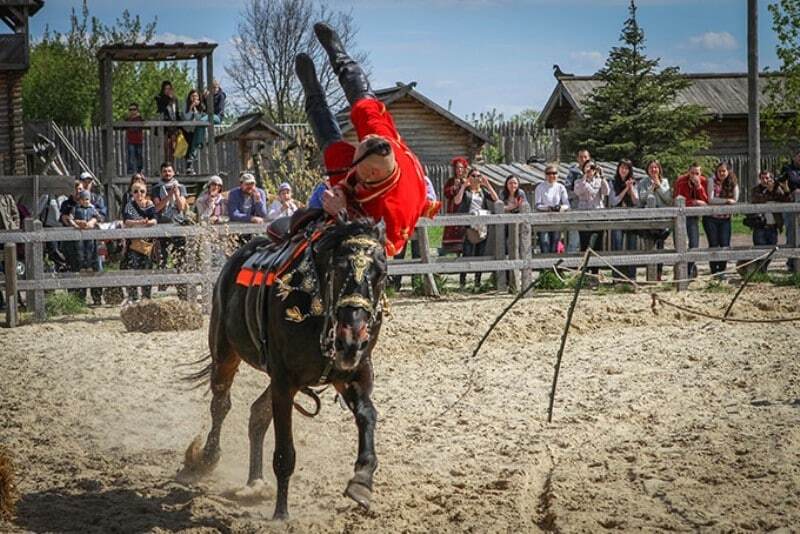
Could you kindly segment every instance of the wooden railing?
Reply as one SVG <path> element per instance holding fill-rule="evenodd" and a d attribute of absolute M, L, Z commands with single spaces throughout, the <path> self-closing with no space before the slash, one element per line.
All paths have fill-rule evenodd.
<path fill-rule="evenodd" d="M 689 262 L 752 260 L 764 254 L 765 249 L 754 247 L 738 248 L 688 249 L 687 218 L 709 215 L 761 213 L 787 213 L 785 224 L 795 230 L 787 232 L 787 243 L 772 256 L 776 259 L 795 258 L 794 269 L 800 265 L 800 192 L 796 192 L 794 203 L 740 204 L 688 208 L 679 196 L 674 207 L 614 209 L 586 211 L 504 214 L 500 201 L 495 206 L 496 213 L 478 218 L 472 215 L 452 215 L 419 220 L 414 238 L 419 240 L 421 258 L 413 260 L 396 260 L 389 263 L 389 275 L 423 275 L 427 294 L 437 294 L 433 273 L 495 272 L 499 290 L 518 291 L 528 285 L 534 269 L 550 269 L 558 262 L 565 268 L 577 268 L 581 262 L 581 255 L 532 254 L 532 233 L 568 229 L 588 231 L 672 228 L 674 248 L 655 251 L 652 242 L 645 243 L 645 250 L 603 252 L 603 259 L 614 266 L 647 265 L 648 279 L 655 279 L 655 264 L 672 265 L 677 290 L 686 289 Z M 5 245 L 5 287 L 7 294 L 7 323 L 12 326 L 18 324 L 16 292 L 27 291 L 27 304 L 35 320 L 45 320 L 45 290 L 102 287 L 123 287 L 165 284 L 188 284 L 190 298 L 196 298 L 198 286 L 204 297 L 202 301 L 207 309 L 219 268 L 213 265 L 209 251 L 215 240 L 231 235 L 263 233 L 264 226 L 259 224 L 233 223 L 215 226 L 189 226 L 161 225 L 148 228 L 137 228 L 81 231 L 69 228 L 41 228 L 41 222 L 27 219 L 23 231 L 0 231 L 0 242 Z M 44 247 L 46 242 L 183 237 L 200 248 L 202 253 L 188 255 L 189 261 L 181 271 L 119 271 L 85 274 L 44 272 Z M 428 228 L 472 225 L 478 222 L 490 226 L 487 256 L 459 258 L 433 256 L 430 246 Z M 13 267 L 17 262 L 16 246 L 19 242 L 25 245 L 26 278 L 19 280 Z M 589 266 L 604 266 L 600 259 L 591 257 Z"/>

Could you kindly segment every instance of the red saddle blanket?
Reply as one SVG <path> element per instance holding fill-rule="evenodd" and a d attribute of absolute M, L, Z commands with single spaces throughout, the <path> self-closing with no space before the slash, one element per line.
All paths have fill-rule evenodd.
<path fill-rule="evenodd" d="M 263 284 L 269 286 L 273 284 L 276 278 L 284 274 L 307 249 L 311 244 L 318 240 L 322 233 L 322 229 L 313 232 L 312 236 L 296 241 L 290 241 L 277 248 L 268 248 L 254 252 L 244 263 L 237 274 L 236 283 L 248 287 Z"/>

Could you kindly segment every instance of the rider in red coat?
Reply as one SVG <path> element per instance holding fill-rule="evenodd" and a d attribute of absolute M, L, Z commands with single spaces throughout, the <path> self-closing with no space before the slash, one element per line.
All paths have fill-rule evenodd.
<path fill-rule="evenodd" d="M 358 135 L 359 145 L 355 146 L 344 141 L 336 119 L 327 104 L 323 90 L 317 78 L 313 63 L 309 56 L 301 54 L 296 57 L 296 72 L 304 88 L 306 111 L 317 142 L 323 151 L 324 161 L 332 188 L 323 196 L 323 206 L 328 213 L 335 214 L 344 209 L 363 213 L 378 221 L 383 220 L 386 226 L 386 251 L 391 257 L 401 250 L 413 232 L 420 216 L 432 217 L 438 211 L 439 203 L 427 199 L 422 165 L 397 132 L 393 119 L 383 103 L 376 98 L 362 69 L 347 53 L 334 30 L 323 22 L 314 26 L 316 35 L 325 49 L 351 107 L 350 117 Z"/>

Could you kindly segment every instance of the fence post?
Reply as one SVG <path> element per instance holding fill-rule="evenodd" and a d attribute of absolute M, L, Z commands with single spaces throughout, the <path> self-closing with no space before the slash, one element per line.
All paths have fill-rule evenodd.
<path fill-rule="evenodd" d="M 36 281 L 42 280 L 44 276 L 44 271 L 43 254 L 44 256 L 43 243 L 40 241 L 36 241 L 25 246 L 26 279 Z M 39 322 L 46 320 L 45 305 L 45 290 L 37 289 L 35 290 L 30 290 L 26 292 L 26 300 L 28 308 L 34 310 L 34 321 Z M 23 228 L 25 232 L 39 232 L 43 229 L 41 221 L 28 218 L 23 221 Z"/>
<path fill-rule="evenodd" d="M 798 248 L 800 245 L 800 213 L 794 212 L 790 214 L 786 223 L 787 229 L 787 248 Z M 796 257 L 788 259 L 787 264 L 788 270 L 793 273 L 797 273 L 800 272 L 800 258 Z M 794 193 L 794 203 L 800 203 L 800 190 L 796 190 Z"/>
<path fill-rule="evenodd" d="M 517 260 L 520 256 L 520 223 L 509 224 L 508 247 L 508 260 Z M 508 281 L 511 292 L 516 293 L 521 290 L 520 282 L 520 269 L 515 268 L 508 271 L 509 275 L 509 279 Z"/>
<path fill-rule="evenodd" d="M 209 314 L 211 310 L 213 298 L 214 282 L 212 275 L 212 255 L 213 253 L 210 236 L 206 236 L 201 241 L 201 265 L 204 281 L 201 286 L 201 303 L 203 314 Z"/>
<path fill-rule="evenodd" d="M 415 231 L 417 236 L 420 255 L 421 260 L 423 264 L 428 264 L 431 262 L 430 255 L 430 246 L 427 226 L 420 226 L 422 227 L 417 227 Z M 432 273 L 427 273 L 422 275 L 423 279 L 423 285 L 426 296 L 436 297 L 440 296 L 438 288 L 436 284 L 434 274 Z"/>
<path fill-rule="evenodd" d="M 518 234 L 519 240 L 519 257 L 523 260 L 530 260 L 532 257 L 532 226 L 527 222 L 523 222 L 518 225 L 519 230 Z M 530 284 L 532 276 L 532 270 L 528 267 L 524 267 L 521 271 L 521 282 L 518 287 L 520 290 L 526 288 Z M 531 212 L 531 206 L 528 202 L 520 206 L 520 213 L 527 214 Z"/>
<path fill-rule="evenodd" d="M 675 200 L 675 207 L 679 209 L 676 217 L 674 227 L 674 238 L 675 248 L 680 258 L 674 267 L 673 278 L 680 281 L 676 285 L 677 290 L 684 290 L 688 288 L 688 264 L 686 259 L 686 255 L 688 251 L 688 239 L 685 209 L 685 198 L 679 195 Z"/>
<path fill-rule="evenodd" d="M 646 264 L 646 281 L 651 282 L 657 280 L 657 264 Z M 655 240 L 650 237 L 642 238 L 643 246 L 643 250 L 648 251 L 653 251 L 655 248 Z M 646 206 L 648 208 L 656 208 L 656 200 L 654 195 L 648 195 Z"/>
<path fill-rule="evenodd" d="M 186 255 L 184 259 L 188 268 L 188 272 L 195 273 L 201 272 L 201 266 L 197 256 L 201 253 L 201 241 L 197 236 L 187 238 L 185 253 Z M 196 304 L 198 298 L 197 283 L 185 284 L 187 301 L 192 304 Z M 187 271 L 179 267 L 178 272 Z"/>
<path fill-rule="evenodd" d="M 17 273 L 16 267 L 17 259 L 16 243 L 4 243 L 4 267 L 5 279 L 6 301 L 6 323 L 9 328 L 17 327 L 18 318 Z"/>
<path fill-rule="evenodd" d="M 493 224 L 494 246 L 493 256 L 497 260 L 504 260 L 506 253 L 506 241 L 505 236 L 506 224 Z M 503 292 L 508 290 L 507 270 L 499 270 L 495 272 L 497 286 L 497 290 Z M 493 213 L 502 215 L 505 211 L 504 204 L 500 199 L 493 203 Z"/>

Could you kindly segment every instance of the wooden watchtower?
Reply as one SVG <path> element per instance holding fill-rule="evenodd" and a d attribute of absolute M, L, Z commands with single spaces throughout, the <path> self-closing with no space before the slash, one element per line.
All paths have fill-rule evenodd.
<path fill-rule="evenodd" d="M 205 87 L 211 88 L 214 79 L 213 68 L 213 52 L 218 44 L 205 42 L 195 43 L 178 43 L 168 44 L 162 43 L 141 44 L 119 43 L 102 46 L 97 53 L 99 62 L 101 110 L 103 133 L 103 160 L 102 181 L 106 188 L 109 205 L 109 217 L 115 217 L 117 213 L 113 188 L 128 183 L 130 176 L 117 176 L 116 163 L 118 157 L 117 151 L 125 148 L 115 145 L 113 133 L 115 129 L 137 128 L 151 129 L 163 136 L 167 127 L 209 127 L 206 144 L 209 155 L 209 167 L 204 174 L 181 178 L 181 183 L 205 181 L 208 175 L 218 173 L 215 143 L 213 114 L 208 112 L 208 122 L 148 120 L 137 122 L 113 121 L 112 82 L 113 62 L 168 61 L 196 61 L 197 89 L 202 95 Z M 213 110 L 213 92 L 209 91 L 207 98 L 207 110 Z M 158 161 L 164 161 L 164 154 L 160 153 Z"/>
<path fill-rule="evenodd" d="M 30 58 L 29 19 L 44 6 L 44 0 L 0 0 L 0 19 L 10 29 L 12 33 L 0 33 L 0 175 L 25 175 L 27 168 L 24 150 L 23 114 L 22 103 L 22 79 L 29 66 Z"/>

